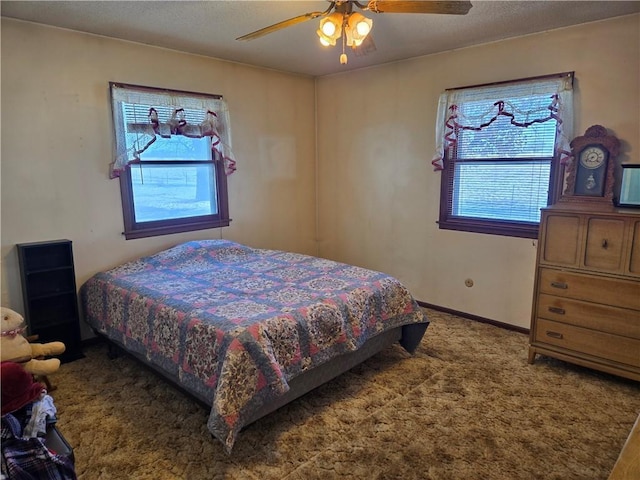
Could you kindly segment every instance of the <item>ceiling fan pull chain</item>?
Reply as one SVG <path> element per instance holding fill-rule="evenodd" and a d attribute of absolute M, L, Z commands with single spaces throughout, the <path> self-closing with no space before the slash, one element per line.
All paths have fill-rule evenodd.
<path fill-rule="evenodd" d="M 340 63 L 344 65 L 347 64 L 348 59 L 346 54 L 345 51 L 346 39 L 346 35 L 342 34 L 342 53 L 340 56 Z M 344 32 L 344 23 L 342 28 Z"/>

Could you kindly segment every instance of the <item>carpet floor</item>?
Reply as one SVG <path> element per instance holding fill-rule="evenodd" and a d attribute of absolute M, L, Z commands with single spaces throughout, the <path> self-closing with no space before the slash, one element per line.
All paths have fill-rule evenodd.
<path fill-rule="evenodd" d="M 640 410 L 640 384 L 538 355 L 535 365 L 527 364 L 528 337 L 522 334 L 427 309 L 431 323 L 417 352 L 411 357 L 400 346 L 392 346 L 357 367 L 241 431 L 231 456 L 206 430 L 208 411 L 126 355 L 110 361 L 104 344 L 85 348 L 85 358 L 63 365 L 50 379 L 57 388 L 51 393 L 58 411 L 58 427 L 74 449 L 78 477 L 82 480 L 132 479 L 139 480 L 215 479 L 252 480 L 374 479 L 549 480 L 591 479 L 606 480 Z"/>

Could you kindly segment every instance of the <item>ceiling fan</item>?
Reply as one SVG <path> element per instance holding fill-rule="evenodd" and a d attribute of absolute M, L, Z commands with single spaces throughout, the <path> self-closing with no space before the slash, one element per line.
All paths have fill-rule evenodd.
<path fill-rule="evenodd" d="M 357 50 L 368 46 L 371 50 L 373 43 L 369 34 L 373 24 L 372 20 L 357 12 L 354 8 L 375 13 L 410 13 L 466 15 L 472 6 L 471 1 L 439 1 L 417 0 L 371 0 L 365 3 L 354 0 L 327 0 L 330 4 L 326 10 L 306 13 L 274 24 L 237 38 L 236 40 L 252 40 L 296 24 L 322 17 L 317 33 L 322 44 L 326 46 L 335 45 L 337 40 L 342 37 L 342 54 L 339 61 L 343 64 L 347 64 L 347 57 L 345 51 L 346 45 Z"/>

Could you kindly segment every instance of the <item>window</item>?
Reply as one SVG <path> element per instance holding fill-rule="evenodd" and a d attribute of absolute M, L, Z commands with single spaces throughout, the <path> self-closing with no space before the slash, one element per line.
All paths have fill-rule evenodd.
<path fill-rule="evenodd" d="M 129 239 L 227 226 L 229 222 L 226 176 L 235 170 L 235 163 L 230 152 L 228 114 L 221 96 L 216 96 L 116 84 L 111 83 L 111 90 L 116 146 L 116 159 L 111 165 L 111 177 L 120 179 L 125 238 Z"/>
<path fill-rule="evenodd" d="M 439 149 L 432 164 L 442 171 L 439 227 L 445 229 L 531 238 L 537 238 L 540 215 L 540 209 L 555 202 L 561 191 L 563 182 L 563 169 L 561 164 L 570 152 L 565 132 L 572 134 L 572 119 L 571 96 L 573 73 L 489 85 L 449 90 L 440 98 L 437 139 Z"/>

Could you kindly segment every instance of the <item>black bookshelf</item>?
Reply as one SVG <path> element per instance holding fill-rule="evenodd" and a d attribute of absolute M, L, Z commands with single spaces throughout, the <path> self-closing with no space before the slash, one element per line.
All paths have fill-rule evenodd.
<path fill-rule="evenodd" d="M 70 239 L 17 244 L 26 321 L 29 335 L 37 335 L 40 343 L 60 341 L 66 345 L 66 351 L 57 357 L 64 363 L 84 357 L 82 352 L 78 304 L 72 246 Z"/>

